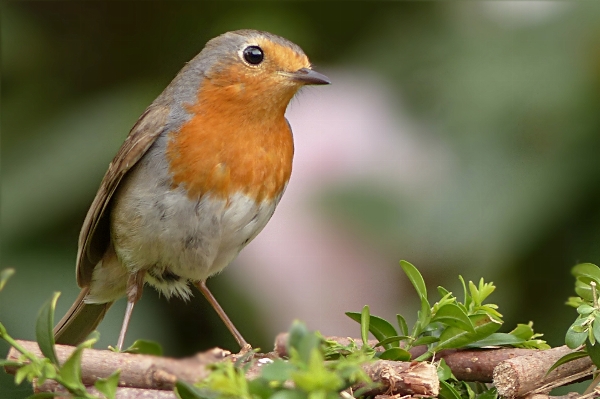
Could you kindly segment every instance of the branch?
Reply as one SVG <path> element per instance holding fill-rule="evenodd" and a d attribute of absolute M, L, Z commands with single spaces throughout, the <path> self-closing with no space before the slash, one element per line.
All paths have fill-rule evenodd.
<path fill-rule="evenodd" d="M 216 348 L 189 358 L 179 359 L 113 352 L 106 350 L 84 349 L 82 357 L 82 380 L 85 386 L 92 386 L 97 379 L 109 377 L 117 368 L 121 370 L 119 386 L 136 389 L 120 389 L 120 399 L 152 397 L 150 393 L 141 394 L 142 390 L 153 393 L 157 390 L 172 390 L 178 379 L 192 384 L 205 378 L 211 373 L 208 366 L 214 363 L 235 359 L 236 355 L 232 355 L 227 351 Z M 437 396 L 439 392 L 439 384 L 435 365 L 426 362 L 416 363 L 380 360 L 363 365 L 363 369 L 372 380 L 381 384 L 373 393 L 389 393 L 407 395 Z M 58 360 L 62 363 L 73 353 L 74 347 L 63 345 L 55 345 Z M 19 344 L 39 357 L 43 356 L 36 342 L 18 340 Z M 48 382 L 36 387 L 36 392 L 60 392 L 56 383 Z M 250 379 L 256 378 L 260 373 L 261 362 L 256 362 L 246 371 L 246 376 Z M 8 356 L 8 360 L 17 360 L 20 354 L 12 347 Z M 264 355 L 258 355 L 254 357 L 277 358 L 276 352 Z M 16 367 L 5 367 L 10 374 L 16 373 Z"/>
<path fill-rule="evenodd" d="M 589 357 L 580 358 L 562 365 L 546 375 L 550 367 L 563 356 L 573 351 L 565 346 L 555 348 L 543 351 L 535 351 L 526 355 L 503 361 L 495 368 L 493 377 L 494 383 L 500 395 L 509 398 L 520 397 L 530 393 L 547 393 L 553 388 L 589 377 L 596 369 Z"/>
<path fill-rule="evenodd" d="M 493 370 L 498 364 L 505 360 L 536 352 L 535 350 L 516 348 L 499 348 L 495 349 L 443 350 L 436 354 L 435 359 L 444 359 L 458 380 L 469 381 L 488 382 L 492 382 L 493 378 Z M 288 333 L 281 333 L 276 338 L 274 351 L 281 357 L 285 357 L 289 355 L 287 352 L 287 346 Z M 343 345 L 350 345 L 351 338 L 343 337 L 329 336 L 324 339 L 337 342 Z M 410 350 L 413 359 L 426 352 L 426 346 L 417 346 Z M 375 346 L 379 341 L 370 339 L 369 344 L 371 347 Z M 362 339 L 354 339 L 357 346 L 362 347 Z M 383 351 L 383 347 L 377 347 L 376 350 Z"/>

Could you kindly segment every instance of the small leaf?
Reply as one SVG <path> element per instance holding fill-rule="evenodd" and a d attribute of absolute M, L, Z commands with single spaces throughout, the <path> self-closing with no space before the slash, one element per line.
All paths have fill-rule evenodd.
<path fill-rule="evenodd" d="M 106 378 L 99 378 L 94 384 L 95 388 L 101 393 L 107 397 L 107 399 L 115 399 L 117 390 L 117 387 L 119 382 L 120 370 L 118 370 Z"/>
<path fill-rule="evenodd" d="M 525 339 L 516 336 L 508 333 L 493 333 L 487 337 L 477 341 L 470 344 L 465 345 L 465 347 L 472 348 L 479 348 L 489 346 L 498 346 L 513 345 L 520 344 L 526 341 Z"/>
<path fill-rule="evenodd" d="M 412 343 L 412 346 L 426 345 L 440 341 L 438 337 L 430 336 L 421 336 Z"/>
<path fill-rule="evenodd" d="M 409 334 L 409 331 L 407 323 L 405 319 L 402 315 L 398 314 L 396 315 L 397 319 L 397 322 L 400 330 L 400 334 L 406 336 Z"/>
<path fill-rule="evenodd" d="M 286 381 L 291 379 L 291 373 L 296 369 L 294 365 L 280 359 L 275 359 L 272 363 L 268 363 L 261 368 L 261 377 L 270 381 L 276 381 L 282 383 Z"/>
<path fill-rule="evenodd" d="M 522 339 L 526 341 L 531 339 L 533 337 L 534 333 L 533 326 L 532 328 L 533 323 L 529 322 L 528 324 L 518 324 L 516 328 L 512 330 L 509 334 Z"/>
<path fill-rule="evenodd" d="M 459 279 L 461 282 L 463 290 L 464 300 L 464 305 L 468 310 L 472 304 L 472 299 L 469 294 L 467 288 L 464 278 L 460 275 L 459 274 Z"/>
<path fill-rule="evenodd" d="M 404 349 L 395 347 L 382 352 L 378 357 L 383 360 L 404 361 L 410 361 L 411 357 L 411 353 Z"/>
<path fill-rule="evenodd" d="M 54 365 L 59 365 L 54 346 L 55 345 L 53 332 L 54 322 L 54 314 L 57 300 L 61 293 L 55 292 L 50 300 L 45 303 L 40 310 L 38 316 L 36 323 L 36 338 L 40 349 L 44 356 L 46 356 Z"/>
<path fill-rule="evenodd" d="M 368 305 L 365 305 L 362 310 L 361 315 L 361 338 L 364 346 L 368 346 L 368 334 L 370 327 L 370 311 Z"/>
<path fill-rule="evenodd" d="M 498 395 L 497 389 L 494 387 L 493 387 L 477 395 L 477 399 L 498 399 L 499 396 Z"/>
<path fill-rule="evenodd" d="M 589 281 L 594 281 L 600 285 L 600 268 L 594 264 L 588 263 L 583 263 L 581 264 L 575 265 L 571 271 L 574 276 L 578 279 L 580 279 L 585 282 L 589 284 Z"/>
<path fill-rule="evenodd" d="M 475 333 L 475 330 L 468 316 L 462 308 L 453 303 L 450 303 L 440 307 L 431 320 L 431 322 L 440 322 L 446 325 L 458 328 L 470 332 Z"/>
<path fill-rule="evenodd" d="M 202 390 L 184 381 L 178 380 L 175 387 L 175 393 L 179 399 L 214 399 L 210 396 L 204 395 Z M 215 399 L 217 396 L 215 394 Z"/>
<path fill-rule="evenodd" d="M 451 385 L 445 381 L 440 381 L 440 389 L 439 393 L 438 398 L 445 399 L 462 399 L 460 393 Z"/>
<path fill-rule="evenodd" d="M 587 283 L 578 278 L 575 283 L 575 292 L 582 298 L 587 301 L 591 302 L 593 301 L 593 297 L 592 293 L 591 286 Z"/>
<path fill-rule="evenodd" d="M 413 285 L 416 290 L 418 294 L 421 298 L 427 298 L 427 293 L 426 286 L 424 280 L 422 276 L 415 266 L 405 260 L 400 261 L 400 265 L 403 270 Z"/>
<path fill-rule="evenodd" d="M 393 325 L 386 320 L 377 316 L 369 315 L 369 319 L 367 325 L 368 329 L 378 341 L 382 341 L 390 337 L 399 336 Z M 361 331 L 365 324 L 361 322 L 362 319 L 362 313 L 352 312 L 346 312 L 345 314 L 352 319 L 361 323 Z M 398 344 L 392 344 L 392 346 L 398 346 Z M 365 311 L 363 307 L 363 312 Z"/>
<path fill-rule="evenodd" d="M 139 354 L 143 354 L 157 356 L 162 356 L 163 351 L 161 345 L 156 342 L 147 340 L 139 339 L 134 342 L 131 346 L 124 351 L 126 353 Z"/>
<path fill-rule="evenodd" d="M 15 270 L 11 268 L 7 268 L 0 271 L 0 290 L 1 292 L 5 285 L 8 280 L 15 272 Z"/>
<path fill-rule="evenodd" d="M 575 351 L 577 352 L 572 352 L 565 355 L 555 362 L 546 373 L 547 376 L 551 371 L 552 371 L 558 367 L 566 363 L 585 357 L 589 356 L 587 352 L 583 351 Z"/>
<path fill-rule="evenodd" d="M 453 294 L 442 286 L 438 286 L 437 288 L 438 292 L 441 297 L 450 296 Z"/>
<path fill-rule="evenodd" d="M 394 343 L 397 343 L 401 341 L 413 339 L 409 336 L 393 336 L 387 338 L 382 341 L 379 341 L 375 346 L 375 347 L 379 346 L 383 346 Z"/>
<path fill-rule="evenodd" d="M 600 320 L 598 319 L 594 319 L 592 323 L 592 328 L 594 337 L 597 342 L 600 342 Z"/>
<path fill-rule="evenodd" d="M 438 379 L 441 381 L 445 381 L 454 377 L 450 368 L 446 363 L 444 359 L 442 358 L 439 363 L 437 367 L 437 371 Z"/>
<path fill-rule="evenodd" d="M 469 316 L 474 326 L 476 332 L 472 333 L 453 327 L 449 327 L 444 330 L 440 336 L 438 345 L 431 349 L 436 352 L 443 349 L 449 349 L 462 347 L 474 342 L 478 341 L 488 336 L 498 330 L 502 323 L 486 314 L 479 314 L 475 315 Z M 417 361 L 421 360 L 421 356 L 415 360 L 417 360 Z"/>
<path fill-rule="evenodd" d="M 595 310 L 594 307 L 586 303 L 584 303 L 579 306 L 578 305 L 577 312 L 580 314 L 586 316 L 590 314 Z"/>
<path fill-rule="evenodd" d="M 586 351 L 597 368 L 600 367 L 600 343 L 595 345 L 593 345 L 588 341 L 587 340 L 586 347 Z"/>
<path fill-rule="evenodd" d="M 70 356 L 65 362 L 60 370 L 61 382 L 65 387 L 72 388 L 80 388 L 85 389 L 81 380 L 81 357 L 83 348 L 78 347 Z"/>
<path fill-rule="evenodd" d="M 584 343 L 587 337 L 587 331 L 577 331 L 578 326 L 580 330 L 586 320 L 581 318 L 577 318 L 574 322 L 568 329 L 565 338 L 565 344 L 571 349 L 575 349 Z"/>

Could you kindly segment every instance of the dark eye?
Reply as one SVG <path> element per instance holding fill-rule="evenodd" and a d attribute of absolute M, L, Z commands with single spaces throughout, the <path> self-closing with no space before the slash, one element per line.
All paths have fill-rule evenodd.
<path fill-rule="evenodd" d="M 249 64 L 256 65 L 260 64 L 263 60 L 264 59 L 264 55 L 263 51 L 260 47 L 256 46 L 249 46 L 243 50 L 243 54 L 244 58 Z"/>

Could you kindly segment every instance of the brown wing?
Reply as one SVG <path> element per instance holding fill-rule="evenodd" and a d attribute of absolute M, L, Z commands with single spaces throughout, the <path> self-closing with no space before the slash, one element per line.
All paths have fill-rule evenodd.
<path fill-rule="evenodd" d="M 110 243 L 110 236 L 109 219 L 107 209 L 111 199 L 123 177 L 141 158 L 155 141 L 164 128 L 169 111 L 168 107 L 153 104 L 141 115 L 110 165 L 102 181 L 99 189 L 89 209 L 80 232 L 77 259 L 77 282 L 80 287 L 85 287 L 90 284 L 94 267 L 99 262 Z"/>

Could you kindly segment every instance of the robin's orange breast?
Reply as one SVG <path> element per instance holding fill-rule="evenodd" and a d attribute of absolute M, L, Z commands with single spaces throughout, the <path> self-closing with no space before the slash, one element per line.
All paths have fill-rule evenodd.
<path fill-rule="evenodd" d="M 227 198 L 233 193 L 241 193 L 259 202 L 276 198 L 282 192 L 290 177 L 294 150 L 291 130 L 284 116 L 285 108 L 273 109 L 264 106 L 253 108 L 252 94 L 256 88 L 247 82 L 223 87 L 208 82 L 202 85 L 197 103 L 188 107 L 188 111 L 193 117 L 176 132 L 170 132 L 167 153 L 173 185 L 185 187 L 190 198 L 198 198 L 207 193 L 219 198 Z"/>

